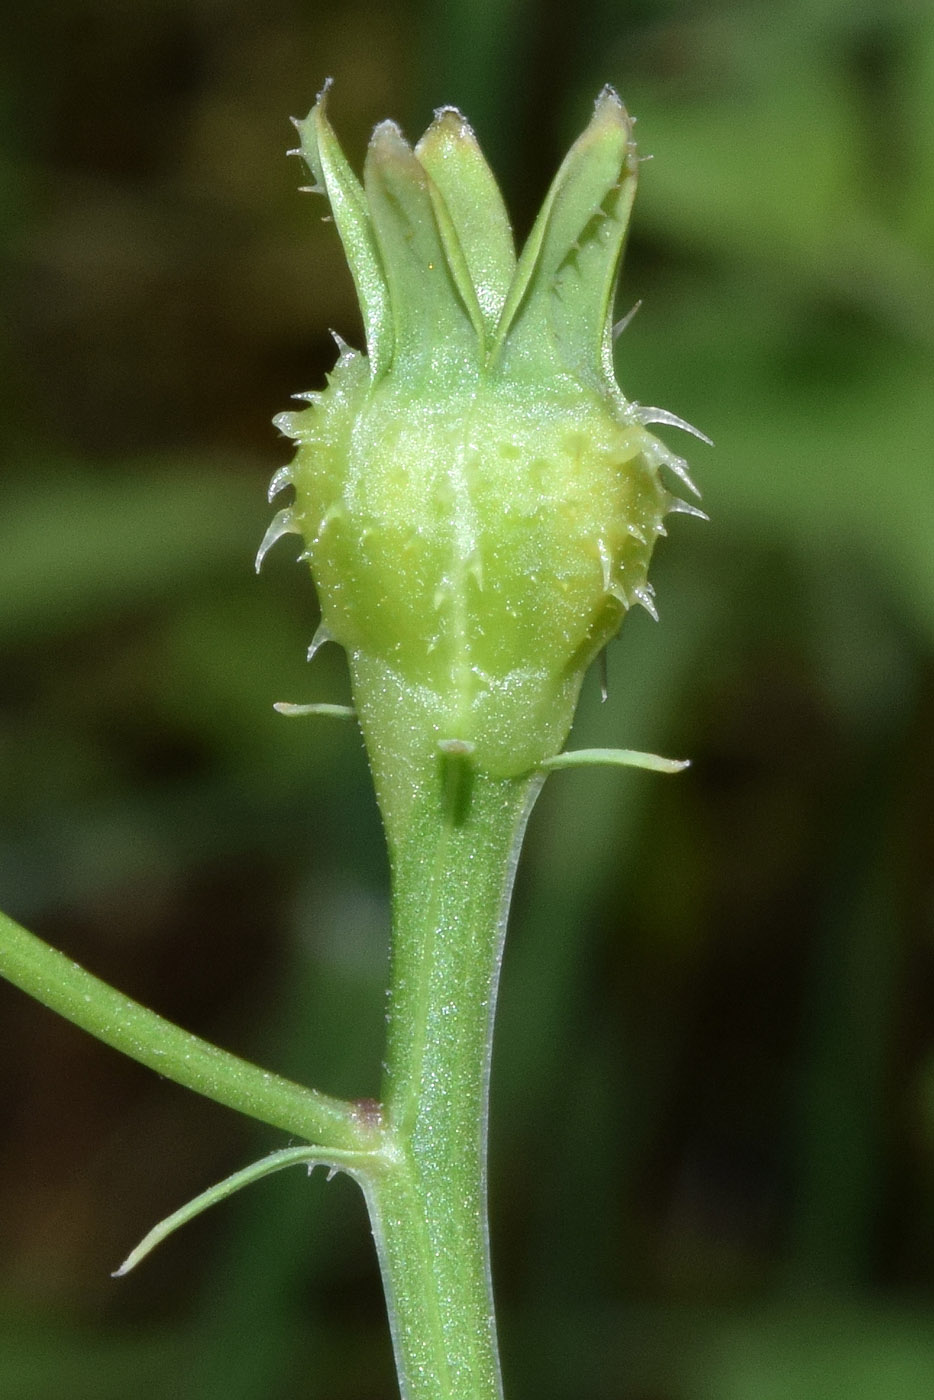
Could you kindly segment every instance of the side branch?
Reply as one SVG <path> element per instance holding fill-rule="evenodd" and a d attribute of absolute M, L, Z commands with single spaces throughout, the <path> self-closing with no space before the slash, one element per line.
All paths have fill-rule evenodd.
<path fill-rule="evenodd" d="M 188 1032 L 115 990 L 0 912 L 0 975 L 92 1035 L 173 1081 L 272 1126 L 328 1148 L 356 1150 L 370 1145 L 373 1130 L 358 1115 L 355 1105 L 305 1087 L 256 1066 Z"/>

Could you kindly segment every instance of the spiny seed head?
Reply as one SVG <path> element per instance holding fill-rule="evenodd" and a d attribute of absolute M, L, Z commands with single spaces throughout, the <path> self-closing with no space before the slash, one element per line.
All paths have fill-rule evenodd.
<path fill-rule="evenodd" d="M 469 125 L 455 109 L 442 108 L 413 151 L 393 122 L 375 128 L 360 183 L 347 164 L 327 119 L 325 93 L 299 128 L 303 157 L 328 198 L 356 285 L 366 330 L 366 355 L 343 346 L 325 392 L 275 421 L 299 448 L 287 475 L 296 499 L 273 533 L 300 532 L 320 597 L 324 628 L 348 651 L 357 706 L 378 775 L 381 751 L 415 764 L 434 761 L 442 742 L 468 744 L 472 762 L 501 777 L 522 773 L 561 749 L 584 672 L 636 601 L 655 614 L 646 570 L 666 512 L 678 507 L 660 477 L 664 465 L 685 477 L 685 464 L 647 430 L 647 414 L 626 400 L 616 382 L 612 356 L 613 299 L 638 170 L 631 121 L 613 90 L 602 91 L 589 125 L 566 156 L 518 260 L 502 198 Z"/>

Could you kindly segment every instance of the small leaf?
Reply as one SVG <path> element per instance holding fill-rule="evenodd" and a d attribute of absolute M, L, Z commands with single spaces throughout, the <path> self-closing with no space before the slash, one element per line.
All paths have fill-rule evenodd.
<path fill-rule="evenodd" d="M 613 89 L 605 88 L 598 99 L 591 122 L 568 153 L 550 189 L 521 256 L 501 320 L 494 351 L 507 372 L 547 373 L 549 361 L 584 379 L 595 380 L 608 375 L 613 383 L 611 313 L 624 238 L 635 193 L 637 165 L 630 118 Z"/>
<path fill-rule="evenodd" d="M 301 151 L 323 193 L 327 195 L 356 287 L 364 323 L 368 356 L 373 377 L 378 378 L 387 369 L 392 357 L 392 325 L 388 287 L 382 270 L 376 241 L 362 187 L 348 164 L 326 116 L 327 84 L 306 120 L 295 123 L 301 139 Z"/>
<path fill-rule="evenodd" d="M 415 148 L 416 157 L 431 177 L 430 191 L 434 200 L 440 195 L 456 230 L 488 335 L 492 335 L 499 320 L 516 267 L 516 258 L 511 227 L 499 187 L 484 157 L 471 127 L 459 111 L 450 107 L 441 109 Z"/>
<path fill-rule="evenodd" d="M 356 718 L 356 712 L 353 707 L 323 702 L 305 704 L 288 702 L 275 702 L 273 707 L 278 713 L 290 717 L 305 717 L 310 716 L 340 718 Z"/>
<path fill-rule="evenodd" d="M 112 1277 L 123 1277 L 139 1264 L 159 1243 L 205 1210 L 225 1199 L 244 1187 L 268 1175 L 293 1165 L 304 1164 L 310 1169 L 317 1165 L 327 1165 L 333 1170 L 363 1166 L 366 1154 L 360 1152 L 328 1151 L 309 1145 L 274 1152 L 211 1187 L 157 1224 L 130 1253 L 118 1269 L 113 1272 Z"/>
<path fill-rule="evenodd" d="M 478 364 L 483 323 L 469 271 L 450 214 L 430 193 L 430 178 L 393 122 L 383 122 L 375 128 L 365 162 L 364 185 L 389 290 L 394 332 L 394 366 L 419 367 L 429 373 L 445 363 L 462 367 L 465 362 Z"/>
<path fill-rule="evenodd" d="M 540 769 L 548 772 L 573 767 L 596 766 L 618 766 L 635 767 L 666 774 L 681 772 L 690 766 L 690 760 L 675 760 L 648 753 L 624 749 L 597 748 L 566 751 L 539 764 Z"/>

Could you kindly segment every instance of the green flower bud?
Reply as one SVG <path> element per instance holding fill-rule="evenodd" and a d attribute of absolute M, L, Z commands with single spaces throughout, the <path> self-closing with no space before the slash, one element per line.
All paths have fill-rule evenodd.
<path fill-rule="evenodd" d="M 638 171 L 631 120 L 610 88 L 599 96 L 591 122 L 564 159 L 518 262 L 501 194 L 468 124 L 455 110 L 443 108 L 413 151 L 392 122 L 375 128 L 361 184 L 350 170 L 327 119 L 324 93 L 299 129 L 302 152 L 331 208 L 357 288 L 365 326 L 367 355 L 343 346 L 325 391 L 300 396 L 309 406 L 274 420 L 299 446 L 293 463 L 276 474 L 270 494 L 291 484 L 296 498 L 273 522 L 260 553 L 288 530 L 301 534 L 322 607 L 320 640 L 336 639 L 348 652 L 356 705 L 379 780 L 382 758 L 420 770 L 443 750 L 471 755 L 476 766 L 498 777 L 518 776 L 559 752 L 567 734 L 584 672 L 635 602 L 656 613 L 646 570 L 666 512 L 701 513 L 669 493 L 659 470 L 666 467 L 693 491 L 686 465 L 646 429 L 654 421 L 688 427 L 670 414 L 628 403 L 616 383 L 612 355 L 612 303 Z"/>

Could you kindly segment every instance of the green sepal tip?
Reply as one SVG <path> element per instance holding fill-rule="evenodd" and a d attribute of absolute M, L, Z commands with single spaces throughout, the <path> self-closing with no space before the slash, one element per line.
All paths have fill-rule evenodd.
<path fill-rule="evenodd" d="M 511 226 L 499 187 L 467 120 L 456 108 L 441 108 L 415 147 L 415 155 L 432 180 L 429 189 L 436 208 L 454 227 L 463 254 L 488 338 L 496 330 L 516 268 L 516 256 Z"/>
<path fill-rule="evenodd" d="M 331 84 L 329 79 L 308 116 L 295 124 L 300 137 L 302 154 L 321 192 L 327 196 L 355 284 L 364 324 L 368 357 L 373 378 L 377 378 L 387 369 L 392 357 L 393 331 L 388 288 L 381 268 L 380 257 L 364 191 L 341 149 L 326 115 L 327 95 Z"/>
<path fill-rule="evenodd" d="M 612 359 L 612 308 L 623 245 L 635 194 L 638 166 L 630 116 L 612 87 L 606 87 L 597 99 L 593 117 L 564 160 L 552 184 L 520 258 L 497 334 L 494 355 L 506 373 L 539 375 L 558 369 L 586 381 L 599 379 L 595 371 L 599 365 L 605 389 L 616 390 Z"/>
<path fill-rule="evenodd" d="M 482 352 L 483 320 L 470 272 L 453 223 L 443 200 L 432 192 L 430 177 L 395 123 L 386 120 L 375 127 L 364 165 L 364 186 L 389 292 L 394 335 L 393 368 L 411 375 L 432 375 L 446 365 L 457 371 L 463 366 L 478 367 Z"/>

